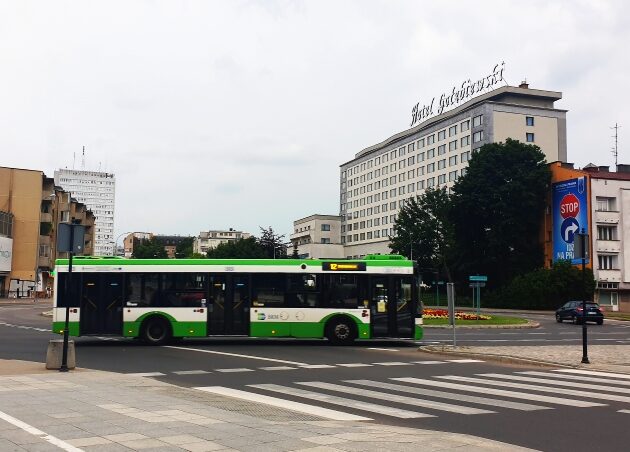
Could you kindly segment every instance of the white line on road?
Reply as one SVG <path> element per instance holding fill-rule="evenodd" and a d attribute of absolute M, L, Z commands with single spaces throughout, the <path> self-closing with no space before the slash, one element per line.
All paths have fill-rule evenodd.
<path fill-rule="evenodd" d="M 578 407 L 586 407 L 605 406 L 605 404 L 576 400 L 564 399 L 556 397 L 540 395 L 529 393 L 506 390 L 497 389 L 480 386 L 469 385 L 445 382 L 441 381 L 434 381 L 409 377 L 404 377 L 400 378 L 392 378 L 392 380 L 421 385 L 480 393 L 485 394 L 503 396 L 511 398 L 524 399 L 529 401 L 533 401 Z"/>
<path fill-rule="evenodd" d="M 227 373 L 244 372 L 249 372 L 253 371 L 252 369 L 244 368 L 227 368 L 225 369 L 213 369 L 217 372 Z"/>
<path fill-rule="evenodd" d="M 296 370 L 296 367 L 282 366 L 274 366 L 272 367 L 260 367 L 259 369 L 268 371 L 272 371 L 291 370 Z"/>
<path fill-rule="evenodd" d="M 540 378 L 524 376 L 510 375 L 488 373 L 486 374 L 476 374 L 482 377 L 496 378 L 533 383 L 538 383 L 575 388 L 589 389 L 597 391 L 602 391 L 615 392 L 625 394 L 630 394 L 630 388 L 625 388 L 611 387 L 610 384 L 615 382 L 608 381 L 608 385 L 581 383 L 573 381 L 565 381 L 554 379 Z M 553 375 L 559 377 L 563 377 L 560 375 Z"/>
<path fill-rule="evenodd" d="M 360 363 L 343 363 L 341 364 L 337 364 L 337 366 L 350 368 L 365 367 L 369 367 L 373 366 L 372 364 Z"/>
<path fill-rule="evenodd" d="M 630 386 L 630 381 L 626 381 L 612 380 L 608 378 L 601 378 L 591 377 L 580 375 L 573 375 L 555 374 L 550 372 L 528 371 L 518 372 L 518 373 L 528 375 L 547 377 L 556 378 L 561 378 L 565 380 L 575 380 L 585 382 L 605 383 L 606 384 L 614 383 L 616 385 L 626 386 Z"/>
<path fill-rule="evenodd" d="M 198 390 L 221 395 L 273 406 L 333 420 L 345 421 L 372 420 L 371 418 L 364 417 L 329 409 L 282 399 L 234 389 L 220 386 L 212 386 L 210 387 L 199 387 L 193 388 Z"/>
<path fill-rule="evenodd" d="M 435 361 L 428 360 L 424 361 L 415 361 L 412 363 L 417 364 L 425 365 L 440 364 L 444 364 L 447 362 L 445 361 Z"/>
<path fill-rule="evenodd" d="M 1 411 L 0 412 L 0 418 L 34 436 L 38 437 L 47 442 L 63 450 L 70 452 L 82 452 L 83 450 L 72 445 L 60 439 L 46 433 L 28 424 Z"/>
<path fill-rule="evenodd" d="M 552 371 L 554 372 L 571 373 L 588 375 L 606 377 L 611 377 L 625 379 L 630 379 L 630 375 L 624 374 L 606 372 L 594 371 L 583 370 L 577 369 L 553 369 Z"/>
<path fill-rule="evenodd" d="M 172 373 L 179 375 L 194 375 L 207 374 L 211 373 L 211 372 L 203 370 L 186 370 L 184 371 L 175 371 Z"/>
<path fill-rule="evenodd" d="M 333 365 L 321 364 L 316 364 L 312 365 L 308 365 L 300 366 L 300 368 L 309 369 L 320 369 L 333 368 L 337 367 Z"/>
<path fill-rule="evenodd" d="M 128 376 L 143 377 L 150 377 L 163 376 L 166 374 L 159 372 L 147 372 L 145 373 L 126 373 L 124 374 Z"/>
<path fill-rule="evenodd" d="M 405 362 L 378 362 L 374 363 L 371 363 L 375 365 L 386 366 L 397 366 L 410 365 L 413 363 Z"/>
<path fill-rule="evenodd" d="M 383 348 L 369 347 L 366 349 L 370 350 L 387 351 L 392 351 L 396 352 L 400 350 L 397 349 Z"/>
<path fill-rule="evenodd" d="M 448 362 L 455 363 L 469 363 L 484 362 L 483 360 L 469 359 L 453 359 L 449 360 L 445 360 Z"/>
<path fill-rule="evenodd" d="M 216 351 L 214 350 L 210 350 L 176 346 L 165 346 L 162 348 L 169 348 L 174 349 L 191 351 L 198 352 L 228 356 L 251 359 L 267 361 L 295 365 L 297 366 L 308 365 L 308 363 L 297 362 L 278 359 L 262 357 L 256 356 Z"/>
<path fill-rule="evenodd" d="M 630 410 L 620 410 L 617 412 L 622 413 L 630 414 Z"/>
<path fill-rule="evenodd" d="M 261 384 L 259 385 L 249 385 L 252 387 L 265 390 L 277 392 L 288 395 L 305 398 L 335 405 L 340 405 L 348 408 L 352 408 L 395 417 L 408 419 L 411 418 L 434 417 L 426 414 L 399 409 L 392 407 L 354 400 L 316 392 L 300 389 L 281 386 L 273 384 Z"/>

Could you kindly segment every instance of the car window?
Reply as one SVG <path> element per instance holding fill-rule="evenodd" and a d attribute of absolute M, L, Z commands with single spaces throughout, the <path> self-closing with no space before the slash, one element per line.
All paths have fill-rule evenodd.
<path fill-rule="evenodd" d="M 586 305 L 587 308 L 599 308 L 599 305 L 596 303 L 591 303 L 587 302 Z"/>

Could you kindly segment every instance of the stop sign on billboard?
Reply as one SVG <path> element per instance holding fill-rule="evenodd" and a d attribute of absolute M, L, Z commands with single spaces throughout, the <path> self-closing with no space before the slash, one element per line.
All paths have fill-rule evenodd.
<path fill-rule="evenodd" d="M 578 198 L 574 194 L 570 193 L 563 197 L 560 203 L 560 212 L 561 216 L 565 219 L 569 217 L 575 218 L 578 214 L 580 210 L 580 204 Z"/>

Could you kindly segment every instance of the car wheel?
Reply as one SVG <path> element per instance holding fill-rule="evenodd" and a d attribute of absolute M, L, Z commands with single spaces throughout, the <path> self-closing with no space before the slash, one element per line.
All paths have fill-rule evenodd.
<path fill-rule="evenodd" d="M 603 325 L 604 321 L 602 318 L 601 320 L 597 320 L 597 324 L 599 325 Z"/>
<path fill-rule="evenodd" d="M 356 327 L 354 323 L 349 319 L 345 318 L 333 319 L 327 326 L 326 336 L 331 343 L 335 345 L 348 345 L 354 342 L 357 336 Z"/>
<path fill-rule="evenodd" d="M 558 323 L 562 323 L 562 319 L 560 315 L 558 314 L 556 314 L 556 320 Z"/>
<path fill-rule="evenodd" d="M 572 323 L 574 324 L 578 324 L 578 320 L 576 316 L 574 314 L 572 317 Z"/>
<path fill-rule="evenodd" d="M 151 317 L 145 321 L 142 330 L 142 338 L 145 343 L 151 345 L 162 345 L 168 342 L 171 338 L 172 334 L 170 325 L 168 321 L 161 317 Z"/>

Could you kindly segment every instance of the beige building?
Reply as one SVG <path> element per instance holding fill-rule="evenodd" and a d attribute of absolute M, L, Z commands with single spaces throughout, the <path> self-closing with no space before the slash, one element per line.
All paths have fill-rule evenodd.
<path fill-rule="evenodd" d="M 194 239 L 193 246 L 193 252 L 199 254 L 205 254 L 209 250 L 216 248 L 219 244 L 224 243 L 233 242 L 241 239 L 245 239 L 251 237 L 250 233 L 239 231 L 230 228 L 227 230 L 215 230 L 203 231 Z"/>
<path fill-rule="evenodd" d="M 471 155 L 486 143 L 501 142 L 509 138 L 538 145 L 545 154 L 548 162 L 566 161 L 567 152 L 566 137 L 566 110 L 556 109 L 553 104 L 563 96 L 560 92 L 531 89 L 524 83 L 517 87 L 505 86 L 478 96 L 452 110 L 430 118 L 356 154 L 354 158 L 340 166 L 340 188 L 341 242 L 345 245 L 345 257 L 359 257 L 369 254 L 390 254 L 389 237 L 395 234 L 393 227 L 400 207 L 410 198 L 423 193 L 429 187 L 451 187 L 465 172 Z"/>
<path fill-rule="evenodd" d="M 0 296 L 43 296 L 52 284 L 50 273 L 53 269 L 56 256 L 56 235 L 59 223 L 73 220 L 86 226 L 84 254 L 89 255 L 93 253 L 93 238 L 94 216 L 84 205 L 71 198 L 70 194 L 55 186 L 53 180 L 49 178 L 41 171 L 0 167 Z"/>
<path fill-rule="evenodd" d="M 326 258 L 331 258 L 336 259 L 344 257 L 344 250 L 341 241 L 341 226 L 342 218 L 339 216 L 314 214 L 304 218 L 294 221 L 293 226 L 294 232 L 290 235 L 291 247 L 287 250 L 290 256 L 295 249 L 299 258 L 311 258 L 315 259 Z"/>

